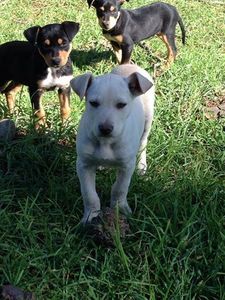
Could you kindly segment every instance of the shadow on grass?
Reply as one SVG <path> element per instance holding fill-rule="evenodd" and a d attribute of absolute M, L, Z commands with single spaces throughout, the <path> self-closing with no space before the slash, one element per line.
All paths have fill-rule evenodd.
<path fill-rule="evenodd" d="M 112 59 L 112 53 L 110 50 L 100 51 L 99 51 L 95 49 L 92 49 L 88 50 L 72 50 L 71 55 L 70 54 L 73 64 L 80 69 L 82 69 L 83 66 L 87 66 L 101 61 L 103 60 L 107 60 Z"/>

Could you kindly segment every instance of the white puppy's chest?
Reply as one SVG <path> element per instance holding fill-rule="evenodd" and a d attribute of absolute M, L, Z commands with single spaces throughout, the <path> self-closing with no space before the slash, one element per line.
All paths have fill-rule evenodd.
<path fill-rule="evenodd" d="M 87 140 L 86 143 L 82 145 L 78 152 L 82 152 L 80 154 L 86 162 L 88 161 L 91 165 L 102 166 L 116 166 L 114 167 L 120 166 L 130 160 L 130 156 L 135 157 L 135 153 L 128 153 L 129 151 L 127 153 L 127 148 L 125 148 L 125 145 L 121 145 L 121 147 L 115 146 L 114 144 L 106 143 L 98 143 L 96 146 L 96 143 L 87 143 Z"/>
<path fill-rule="evenodd" d="M 56 69 L 52 68 L 48 68 L 48 73 L 46 78 L 38 82 L 40 88 L 50 89 L 53 88 L 65 88 L 69 87 L 70 83 L 70 82 L 73 77 L 72 75 L 67 75 L 61 76 L 59 77 L 56 73 Z"/>
<path fill-rule="evenodd" d="M 105 145 L 103 146 L 98 146 L 94 149 L 93 156 L 94 160 L 101 164 L 108 165 L 114 164 L 115 162 L 115 154 L 113 150 L 110 145 L 105 146 Z"/>

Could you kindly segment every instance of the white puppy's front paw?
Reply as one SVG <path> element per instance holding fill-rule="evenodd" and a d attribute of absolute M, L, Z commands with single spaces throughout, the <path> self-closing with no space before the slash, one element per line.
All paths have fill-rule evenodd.
<path fill-rule="evenodd" d="M 127 202 L 123 203 L 125 202 L 120 203 L 122 202 L 118 203 L 118 202 L 115 204 L 111 205 L 111 208 L 116 208 L 114 207 L 118 206 L 120 212 L 125 215 L 127 216 L 133 213 L 132 212 L 132 211 L 130 207 Z"/>
<path fill-rule="evenodd" d="M 122 204 L 124 205 L 119 205 L 119 209 L 121 212 L 122 213 L 127 216 L 133 213 L 132 212 L 132 211 L 129 205 L 127 204 Z"/>
<path fill-rule="evenodd" d="M 92 220 L 100 215 L 101 211 L 102 210 L 88 210 L 87 212 L 86 210 L 81 220 L 81 222 L 84 226 L 85 225 L 92 222 Z"/>

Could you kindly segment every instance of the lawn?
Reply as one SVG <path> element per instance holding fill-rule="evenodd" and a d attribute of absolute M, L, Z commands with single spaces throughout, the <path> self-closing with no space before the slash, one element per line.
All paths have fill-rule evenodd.
<path fill-rule="evenodd" d="M 61 127 L 57 92 L 49 92 L 43 96 L 49 127 L 45 134 L 38 134 L 33 128 L 31 107 L 26 86 L 17 97 L 16 113 L 14 117 L 18 130 L 17 138 L 8 144 L 0 143 L 0 285 L 9 282 L 25 290 L 33 291 L 39 300 L 89 299 L 149 300 L 160 299 L 176 300 L 187 299 L 225 300 L 225 118 L 207 119 L 203 111 L 206 101 L 225 96 L 225 5 L 212 0 L 167 0 L 178 8 L 187 30 L 187 45 L 181 45 L 181 30 L 177 27 L 177 42 L 179 55 L 171 68 L 156 79 L 156 104 L 155 117 L 148 145 L 148 171 L 144 178 L 134 174 L 127 199 L 134 212 L 129 220 L 130 233 L 122 243 L 109 248 L 96 244 L 81 231 L 79 224 L 83 209 L 78 180 L 75 170 L 75 151 L 77 126 L 85 104 L 72 94 L 72 119 L 65 127 Z M 74 76 L 88 71 L 98 75 L 109 71 L 117 64 L 109 45 L 103 37 L 96 18 L 94 9 L 89 9 L 85 0 L 63 0 L 59 2 L 51 0 L 3 0 L 0 4 L 0 43 L 12 40 L 24 40 L 23 31 L 31 26 L 71 20 L 81 23 L 81 28 L 73 42 Z M 156 57 L 165 57 L 165 46 L 158 38 L 146 41 L 153 55 L 136 45 L 133 60 L 152 74 Z M 104 170 L 97 174 L 97 187 L 104 207 L 108 205 L 109 192 L 116 174 Z M 152 2 L 145 0 L 133 0 L 124 4 L 124 8 L 134 8 Z M 0 118 L 7 117 L 7 111 L 5 99 L 0 94 Z"/>

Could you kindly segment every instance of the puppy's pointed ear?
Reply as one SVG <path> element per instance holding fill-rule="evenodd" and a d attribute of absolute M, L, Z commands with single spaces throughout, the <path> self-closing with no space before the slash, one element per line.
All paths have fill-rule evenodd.
<path fill-rule="evenodd" d="M 147 92 L 153 85 L 153 83 L 149 81 L 146 77 L 142 76 L 140 73 L 136 72 L 130 75 L 130 76 L 126 78 L 126 80 L 128 84 L 129 89 L 132 95 L 137 96 L 141 95 Z"/>
<path fill-rule="evenodd" d="M 31 27 L 25 30 L 24 33 L 25 38 L 32 44 L 35 45 L 37 42 L 38 37 L 41 27 L 39 26 L 33 26 L 35 27 Z"/>
<path fill-rule="evenodd" d="M 66 21 L 62 23 L 63 28 L 70 41 L 72 41 L 72 40 L 79 30 L 80 26 L 80 24 L 75 22 L 70 21 Z"/>
<path fill-rule="evenodd" d="M 93 80 L 93 75 L 91 73 L 87 73 L 76 77 L 70 81 L 70 84 L 75 93 L 79 96 L 81 100 L 82 100 L 85 95 L 86 95 L 87 91 L 91 84 Z"/>
<path fill-rule="evenodd" d="M 118 0 L 117 3 L 118 1 L 119 5 L 123 5 L 124 2 L 129 2 L 129 0 Z"/>
<path fill-rule="evenodd" d="M 95 0 L 87 0 L 88 5 L 89 9 L 92 5 L 94 1 Z"/>
<path fill-rule="evenodd" d="M 90 6 L 96 7 L 97 0 L 87 0 L 87 2 L 90 9 L 92 7 Z"/>

